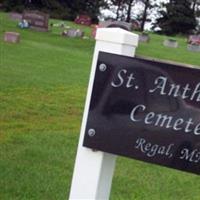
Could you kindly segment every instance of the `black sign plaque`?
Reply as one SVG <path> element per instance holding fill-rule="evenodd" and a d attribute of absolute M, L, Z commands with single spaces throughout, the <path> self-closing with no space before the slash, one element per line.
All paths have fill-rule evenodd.
<path fill-rule="evenodd" d="M 106 152 L 124 156 L 177 169 L 184 171 L 200 174 L 200 70 L 186 67 L 142 59 L 123 56 L 108 53 L 100 52 L 98 59 L 95 76 L 83 145 L 87 147 Z"/>

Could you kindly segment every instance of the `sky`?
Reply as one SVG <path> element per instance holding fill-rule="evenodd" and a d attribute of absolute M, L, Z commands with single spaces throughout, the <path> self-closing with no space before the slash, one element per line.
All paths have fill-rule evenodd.
<path fill-rule="evenodd" d="M 135 15 L 136 16 L 141 11 L 143 7 L 141 5 L 137 4 L 136 6 L 133 6 L 132 10 L 133 16 L 132 15 L 133 19 Z M 109 16 L 113 17 L 117 16 L 111 11 L 112 10 L 106 9 L 101 11 L 103 17 L 104 16 Z M 157 13 L 156 10 L 153 9 L 151 12 L 150 16 L 148 17 L 153 20 L 151 21 L 154 22 L 156 18 Z M 150 30 L 152 26 L 152 23 L 147 22 L 145 25 L 145 30 Z M 154 0 L 154 2 L 161 3 L 165 2 L 169 2 L 169 0 Z M 101 19 L 103 19 L 102 17 Z"/>

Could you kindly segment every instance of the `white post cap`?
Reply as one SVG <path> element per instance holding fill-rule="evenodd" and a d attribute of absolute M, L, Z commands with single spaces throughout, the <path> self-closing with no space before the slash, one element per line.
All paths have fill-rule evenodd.
<path fill-rule="evenodd" d="M 94 39 L 98 40 L 103 41 L 114 43 L 116 43 L 123 44 L 137 47 L 138 45 L 138 35 L 128 31 L 124 30 L 120 28 L 99 28 L 97 29 L 96 38 Z"/>

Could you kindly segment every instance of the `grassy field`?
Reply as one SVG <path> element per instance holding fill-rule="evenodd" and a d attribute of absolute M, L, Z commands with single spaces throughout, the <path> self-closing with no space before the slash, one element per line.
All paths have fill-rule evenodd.
<path fill-rule="evenodd" d="M 81 121 L 90 69 L 93 50 L 95 42 L 91 39 L 71 39 L 60 37 L 61 30 L 57 27 L 47 33 L 42 33 L 29 30 L 21 30 L 17 28 L 15 21 L 10 21 L 5 13 L 0 13 L 0 199 L 5 200 L 62 200 L 67 199 L 69 192 Z M 200 200 L 200 180 L 198 176 L 145 163 L 120 157 L 117 162 L 111 194 L 111 200 L 174 200 L 178 199 L 185 200 Z M 187 52 L 186 47 L 185 38 L 177 37 L 180 45 L 178 49 L 169 49 L 162 46 L 162 42 L 165 37 L 152 34 L 150 44 L 141 44 L 137 50 L 137 55 L 149 56 L 155 58 L 171 60 L 200 66 L 200 53 Z M 16 31 L 21 33 L 21 43 L 16 45 L 10 44 L 3 42 L 3 35 L 4 31 Z M 86 34 L 90 35 L 90 29 L 85 27 L 79 27 L 85 30 Z M 65 22 L 71 26 L 77 26 L 69 22 Z"/>

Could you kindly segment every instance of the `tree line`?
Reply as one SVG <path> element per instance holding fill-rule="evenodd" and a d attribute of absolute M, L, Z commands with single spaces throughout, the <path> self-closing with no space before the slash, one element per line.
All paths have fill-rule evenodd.
<path fill-rule="evenodd" d="M 200 17 L 200 0 L 170 0 L 166 3 L 159 3 L 159 1 L 151 0 L 83 0 L 40 0 L 4 0 L 3 3 L 4 9 L 7 11 L 16 11 L 21 12 L 25 9 L 36 9 L 44 11 L 49 13 L 51 17 L 63 19 L 74 20 L 78 14 L 85 14 L 89 15 L 94 23 L 98 23 L 98 18 L 100 15 L 101 10 L 108 9 L 113 12 L 112 18 L 115 20 L 119 20 L 129 22 L 133 20 L 139 21 L 141 31 L 145 30 L 144 29 L 145 23 L 151 21 L 151 13 L 156 11 L 156 18 L 153 24 L 153 29 L 169 35 L 182 33 L 185 34 L 199 28 L 199 23 L 197 19 Z M 137 5 L 139 9 L 136 16 L 134 13 L 133 7 Z"/>

